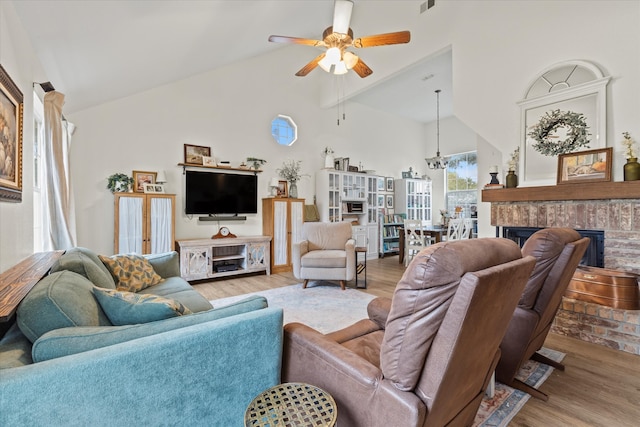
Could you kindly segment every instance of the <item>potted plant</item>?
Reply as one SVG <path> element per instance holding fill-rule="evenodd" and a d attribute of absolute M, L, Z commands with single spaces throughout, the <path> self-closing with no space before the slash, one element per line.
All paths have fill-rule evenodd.
<path fill-rule="evenodd" d="M 129 192 L 132 185 L 134 181 L 132 177 L 122 173 L 115 173 L 107 178 L 108 183 L 106 188 L 113 193 L 118 192 Z"/>
<path fill-rule="evenodd" d="M 250 163 L 254 164 L 252 165 L 254 170 L 259 170 L 260 166 L 268 162 L 265 160 L 253 157 L 247 157 L 246 161 L 249 163 Z"/>
<path fill-rule="evenodd" d="M 288 181 L 289 183 L 289 196 L 293 198 L 297 198 L 297 183 L 302 177 L 307 175 L 301 173 L 301 161 L 291 160 L 287 160 L 283 163 L 282 167 L 276 170 L 280 177 Z"/>

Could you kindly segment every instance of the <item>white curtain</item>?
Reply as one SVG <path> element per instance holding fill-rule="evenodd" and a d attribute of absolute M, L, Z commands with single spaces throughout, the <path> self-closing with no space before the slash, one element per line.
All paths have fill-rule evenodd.
<path fill-rule="evenodd" d="M 75 210 L 70 177 L 69 154 L 71 139 L 75 126 L 63 119 L 62 108 L 64 101 L 64 94 L 54 91 L 46 93 L 44 97 L 44 136 L 45 182 L 43 186 L 43 193 L 45 204 L 44 216 L 49 238 L 47 249 L 51 250 L 68 249 L 76 246 L 76 235 Z"/>
<path fill-rule="evenodd" d="M 138 254 L 143 254 L 143 198 L 139 197 L 121 197 L 119 200 L 119 217 L 118 252 L 125 254 L 133 253 Z"/>
<path fill-rule="evenodd" d="M 151 248 L 150 253 L 154 254 L 172 251 L 172 218 L 173 208 L 171 199 L 165 198 L 153 198 L 151 201 L 151 233 L 149 238 L 151 239 Z"/>

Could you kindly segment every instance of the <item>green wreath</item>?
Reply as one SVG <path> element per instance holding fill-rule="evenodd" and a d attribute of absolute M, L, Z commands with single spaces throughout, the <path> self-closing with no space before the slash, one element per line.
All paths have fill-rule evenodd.
<path fill-rule="evenodd" d="M 558 109 L 546 113 L 527 135 L 538 142 L 533 144 L 533 148 L 542 154 L 548 156 L 553 156 L 567 153 L 575 151 L 580 148 L 588 146 L 590 140 L 585 116 L 581 113 L 577 113 L 569 111 L 563 112 Z M 551 134 L 561 127 L 568 127 L 567 138 L 561 141 L 553 141 L 552 138 L 558 138 Z"/>

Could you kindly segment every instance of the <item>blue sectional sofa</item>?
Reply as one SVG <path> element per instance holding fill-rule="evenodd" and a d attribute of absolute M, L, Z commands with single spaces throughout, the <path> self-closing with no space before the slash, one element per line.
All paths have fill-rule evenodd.
<path fill-rule="evenodd" d="M 147 258 L 164 281 L 139 292 L 158 295 L 178 301 L 194 313 L 145 323 L 114 326 L 93 295 L 93 285 L 110 288 L 108 272 L 95 254 L 84 248 L 76 248 L 64 254 L 52 268 L 50 274 L 42 278 L 24 299 L 18 309 L 16 322 L 0 341 L 0 426 L 45 425 L 49 426 L 178 425 L 242 426 L 244 411 L 252 399 L 262 391 L 279 383 L 282 352 L 282 309 L 268 308 L 264 297 L 251 297 L 227 307 L 214 308 L 179 275 L 178 257 L 175 252 Z"/>

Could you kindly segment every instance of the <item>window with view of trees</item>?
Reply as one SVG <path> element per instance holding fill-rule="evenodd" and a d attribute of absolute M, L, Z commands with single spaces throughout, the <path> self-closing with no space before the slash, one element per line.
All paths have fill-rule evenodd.
<path fill-rule="evenodd" d="M 467 218 L 475 216 L 477 205 L 477 192 L 478 188 L 477 165 L 477 152 L 473 152 L 464 153 L 449 156 L 449 162 L 446 171 L 446 186 L 445 207 L 452 216 L 456 211 L 456 207 L 462 208 L 462 215 Z"/>

